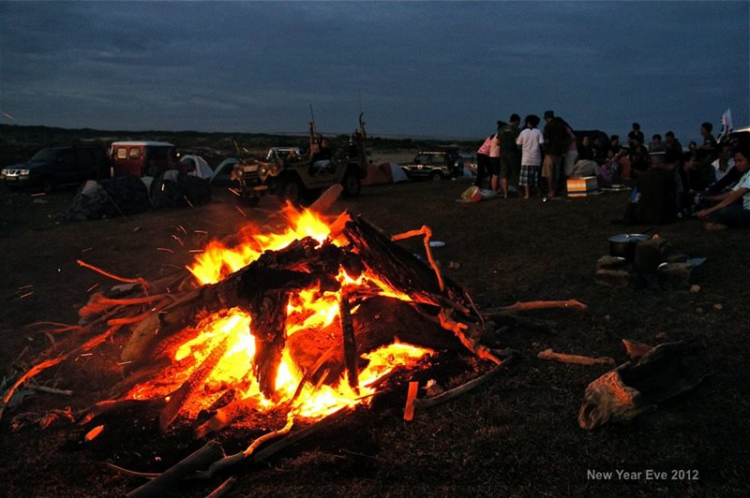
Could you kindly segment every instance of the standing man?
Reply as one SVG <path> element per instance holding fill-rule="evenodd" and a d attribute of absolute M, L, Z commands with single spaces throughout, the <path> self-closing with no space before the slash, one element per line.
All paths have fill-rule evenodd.
<path fill-rule="evenodd" d="M 516 143 L 521 147 L 522 155 L 521 169 L 519 185 L 524 187 L 525 192 L 524 199 L 530 199 L 531 187 L 536 188 L 538 184 L 539 175 L 542 159 L 542 150 L 541 148 L 544 143 L 544 139 L 542 134 L 537 127 L 540 121 L 539 117 L 535 115 L 528 115 L 525 120 L 525 129 L 520 133 Z"/>
<path fill-rule="evenodd" d="M 546 123 L 543 134 L 544 140 L 544 160 L 542 168 L 542 176 L 547 180 L 548 197 L 554 197 L 556 189 L 562 177 L 561 171 L 562 159 L 568 148 L 568 137 L 565 122 L 560 118 L 555 116 L 554 111 L 549 110 L 544 112 L 544 118 Z"/>
<path fill-rule="evenodd" d="M 509 183 L 512 188 L 517 188 L 521 165 L 521 155 L 516 144 L 516 140 L 520 134 L 520 116 L 514 113 L 510 117 L 510 122 L 499 130 L 501 150 L 500 154 L 501 168 L 501 186 L 504 198 L 508 198 L 508 191 Z"/>
<path fill-rule="evenodd" d="M 628 135 L 628 143 L 632 148 L 632 142 L 636 139 L 642 144 L 644 144 L 645 140 L 644 134 L 641 130 L 640 124 L 636 122 L 632 122 L 632 129 Z"/>

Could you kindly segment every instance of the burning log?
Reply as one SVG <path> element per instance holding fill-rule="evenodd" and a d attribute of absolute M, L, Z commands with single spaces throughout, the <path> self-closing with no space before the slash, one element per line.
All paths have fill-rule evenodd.
<path fill-rule="evenodd" d="M 170 395 L 169 401 L 160 415 L 159 421 L 160 429 L 164 432 L 177 416 L 180 410 L 185 402 L 193 392 L 201 387 L 227 350 L 227 341 L 225 337 L 218 347 L 214 348 L 201 365 L 191 374 L 190 378 L 181 385 L 179 389 Z"/>
<path fill-rule="evenodd" d="M 343 349 L 349 386 L 358 391 L 359 385 L 357 344 L 352 319 L 349 300 L 348 296 L 345 294 L 341 296 L 339 306 L 340 318 L 343 335 Z"/>

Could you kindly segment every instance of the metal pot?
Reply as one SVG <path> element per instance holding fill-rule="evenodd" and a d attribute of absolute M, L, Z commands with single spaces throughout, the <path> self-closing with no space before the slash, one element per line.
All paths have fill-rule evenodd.
<path fill-rule="evenodd" d="M 642 234 L 618 234 L 609 238 L 610 254 L 612 256 L 625 258 L 628 262 L 632 262 L 635 254 L 635 248 L 638 242 L 649 240 L 649 236 Z"/>

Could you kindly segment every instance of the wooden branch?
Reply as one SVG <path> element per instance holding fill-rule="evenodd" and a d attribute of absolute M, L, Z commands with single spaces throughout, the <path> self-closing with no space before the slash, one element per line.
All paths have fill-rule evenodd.
<path fill-rule="evenodd" d="M 425 250 L 429 262 L 437 278 L 440 290 L 445 291 L 445 286 L 442 274 L 437 264 L 434 259 L 430 245 L 430 240 L 432 236 L 432 231 L 428 226 L 424 225 L 420 230 L 414 230 L 400 234 L 394 235 L 391 238 L 392 241 L 396 241 L 421 235 L 424 237 L 423 242 L 424 242 Z"/>
<path fill-rule="evenodd" d="M 133 477 L 139 477 L 149 479 L 153 479 L 159 477 L 162 473 L 152 472 L 143 472 L 135 471 L 121 467 L 111 463 L 107 462 L 106 465 L 112 469 L 122 474 Z"/>
<path fill-rule="evenodd" d="M 90 422 L 97 417 L 103 414 L 126 410 L 135 406 L 154 406 L 159 407 L 165 404 L 164 398 L 155 398 L 150 400 L 128 399 L 107 400 L 99 402 L 91 406 L 76 413 L 75 416 L 78 425 L 84 425 Z"/>
<path fill-rule="evenodd" d="M 159 420 L 160 431 L 164 432 L 177 416 L 187 400 L 197 390 L 202 388 L 205 381 L 214 369 L 226 352 L 228 339 L 226 336 L 218 346 L 214 348 L 202 363 L 178 389 L 170 395 L 169 401 L 160 415 Z"/>
<path fill-rule="evenodd" d="M 339 198 L 343 191 L 343 186 L 340 184 L 334 184 L 323 192 L 308 208 L 310 210 L 324 215 L 335 203 Z"/>
<path fill-rule="evenodd" d="M 428 408 L 451 400 L 465 393 L 470 391 L 492 379 L 500 370 L 501 366 L 509 361 L 507 359 L 504 363 L 499 364 L 487 373 L 453 389 L 444 392 L 437 396 L 431 398 L 419 399 L 414 400 L 414 407 L 419 409 Z"/>
<path fill-rule="evenodd" d="M 418 394 L 419 382 L 413 381 L 409 383 L 403 419 L 406 421 L 412 421 L 414 416 L 414 402 Z"/>
<path fill-rule="evenodd" d="M 47 393 L 51 394 L 55 394 L 69 396 L 73 396 L 74 392 L 71 390 L 65 390 L 53 388 L 41 385 L 29 383 L 26 387 L 35 391 Z"/>
<path fill-rule="evenodd" d="M 15 392 L 21 384 L 22 384 L 27 380 L 34 377 L 46 369 L 61 363 L 66 357 L 62 356 L 54 359 L 47 360 L 34 366 L 19 378 L 6 392 L 2 400 L 2 404 L 0 404 L 0 420 L 5 408 Z"/>
<path fill-rule="evenodd" d="M 546 350 L 539 352 L 537 356 L 539 359 L 555 361 L 563 363 L 583 365 L 589 366 L 596 365 L 609 365 L 613 366 L 616 365 L 615 360 L 609 357 L 598 357 L 598 358 L 560 353 L 555 352 L 551 349 L 546 349 Z"/>
<path fill-rule="evenodd" d="M 343 351 L 349 386 L 358 393 L 359 387 L 357 342 L 353 325 L 348 295 L 343 291 L 339 303 L 339 311 L 343 340 Z"/>
<path fill-rule="evenodd" d="M 465 347 L 475 354 L 479 358 L 493 362 L 498 365 L 502 365 L 502 361 L 495 357 L 488 348 L 478 343 L 478 339 L 482 337 L 479 333 L 476 339 L 468 336 L 466 332 L 469 327 L 467 324 L 458 322 L 452 319 L 448 311 L 443 308 L 438 315 L 441 325 L 446 329 L 452 331 Z"/>
<path fill-rule="evenodd" d="M 222 447 L 217 441 L 211 441 L 158 476 L 136 489 L 126 495 L 131 498 L 147 498 L 160 496 L 172 488 L 183 480 L 197 471 L 206 467 L 224 456 L 224 452 Z"/>
<path fill-rule="evenodd" d="M 512 305 L 500 308 L 502 310 L 514 312 L 521 311 L 525 311 L 541 309 L 550 309 L 559 308 L 572 309 L 585 310 L 589 307 L 580 301 L 574 300 L 568 300 L 566 301 L 542 301 L 518 302 Z"/>
<path fill-rule="evenodd" d="M 237 476 L 231 476 L 225 480 L 222 484 L 212 491 L 206 498 L 219 498 L 227 493 L 231 488 L 237 480 Z"/>
<path fill-rule="evenodd" d="M 142 286 L 144 291 L 148 292 L 149 286 L 148 282 L 144 279 L 140 277 L 135 278 L 135 279 L 120 277 L 107 272 L 97 267 L 87 263 L 81 260 L 77 260 L 77 263 L 81 266 L 92 270 L 114 280 L 120 281 L 126 283 L 136 283 Z"/>
<path fill-rule="evenodd" d="M 261 444 L 271 439 L 285 435 L 290 431 L 294 423 L 294 419 L 291 413 L 287 418 L 287 424 L 282 428 L 276 431 L 272 431 L 254 440 L 245 450 L 225 457 L 212 463 L 206 471 L 200 473 L 195 477 L 204 478 L 212 478 L 217 472 L 234 465 L 249 458 Z"/>

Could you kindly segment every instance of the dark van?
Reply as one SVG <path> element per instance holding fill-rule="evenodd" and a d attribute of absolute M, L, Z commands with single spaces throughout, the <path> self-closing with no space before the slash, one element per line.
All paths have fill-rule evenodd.
<path fill-rule="evenodd" d="M 91 179 L 98 179 L 106 175 L 108 162 L 105 148 L 97 146 L 62 146 L 44 148 L 38 152 L 26 163 L 8 167 L 2 169 L 0 176 L 4 184 L 11 188 L 27 187 L 40 189 L 46 192 L 52 191 L 55 187 L 65 185 L 76 185 Z"/>
<path fill-rule="evenodd" d="M 127 175 L 155 177 L 169 169 L 180 169 L 175 146 L 171 143 L 154 141 L 122 141 L 112 143 L 111 150 L 112 171 L 110 175 L 114 177 Z"/>

